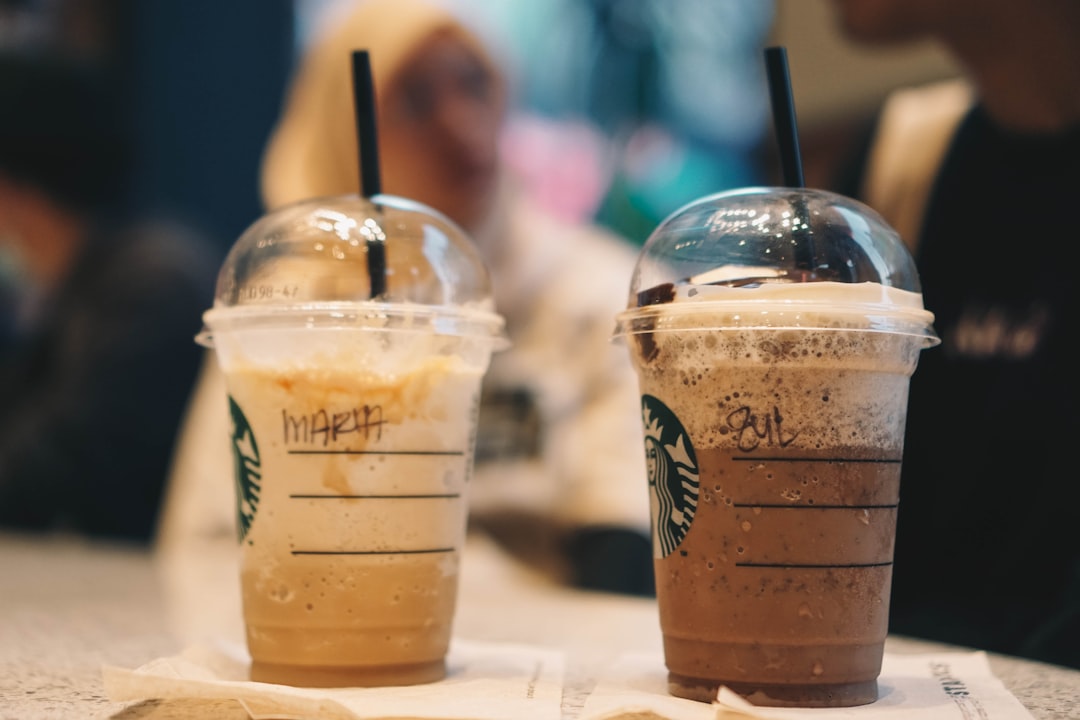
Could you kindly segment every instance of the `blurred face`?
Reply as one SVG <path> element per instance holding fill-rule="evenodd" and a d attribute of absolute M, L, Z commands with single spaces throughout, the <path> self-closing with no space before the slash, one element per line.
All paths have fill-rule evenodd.
<path fill-rule="evenodd" d="M 494 199 L 498 169 L 498 141 L 505 110 L 505 98 L 500 81 L 469 46 L 451 34 L 445 33 L 432 38 L 408 60 L 382 93 L 379 108 L 379 139 L 384 191 L 423 202 L 446 214 L 468 230 L 473 230 L 489 211 Z"/>

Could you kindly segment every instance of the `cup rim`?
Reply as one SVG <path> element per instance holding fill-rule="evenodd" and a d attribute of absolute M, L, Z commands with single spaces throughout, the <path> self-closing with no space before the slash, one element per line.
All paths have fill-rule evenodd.
<path fill-rule="evenodd" d="M 745 330 L 750 329 L 873 332 L 912 336 L 923 339 L 929 348 L 942 342 L 933 327 L 934 314 L 926 309 L 881 303 L 862 303 L 842 304 L 786 299 L 781 301 L 773 300 L 747 301 L 702 300 L 688 303 L 666 303 L 626 309 L 616 315 L 615 338 L 661 332 Z M 821 322 L 822 315 L 838 319 L 835 324 Z M 711 320 L 690 326 L 685 321 L 691 319 Z"/>
<path fill-rule="evenodd" d="M 290 305 L 255 305 L 212 308 L 203 313 L 203 329 L 195 336 L 196 343 L 213 349 L 215 334 L 249 331 L 301 329 L 323 329 L 374 332 L 425 332 L 440 335 L 457 336 L 491 341 L 495 351 L 510 345 L 505 328 L 505 320 L 500 314 L 481 307 L 432 305 L 370 301 L 349 302 L 334 301 L 301 303 Z"/>

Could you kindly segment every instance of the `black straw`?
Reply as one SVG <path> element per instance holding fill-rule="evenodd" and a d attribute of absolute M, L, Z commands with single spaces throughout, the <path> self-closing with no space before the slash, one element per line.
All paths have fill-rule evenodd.
<path fill-rule="evenodd" d="M 352 53 L 352 66 L 355 114 L 359 156 L 361 196 L 370 198 L 381 193 L 381 179 L 378 155 L 374 84 L 372 76 L 369 53 L 365 50 L 357 50 Z M 385 235 L 379 228 L 379 232 L 366 233 L 367 265 L 370 283 L 370 297 L 374 299 L 386 293 L 386 268 Z"/>
<path fill-rule="evenodd" d="M 357 50 L 352 53 L 353 86 L 360 168 L 360 184 L 362 196 L 369 198 L 381 192 L 381 182 L 378 155 L 374 84 L 372 77 L 369 53 L 365 50 Z"/>
<path fill-rule="evenodd" d="M 804 179 L 790 76 L 785 47 L 772 45 L 764 50 L 776 139 L 778 144 L 784 184 L 788 188 L 804 188 Z M 794 212 L 792 235 L 795 265 L 801 272 L 798 279 L 805 282 L 817 279 L 816 250 L 813 234 L 808 229 L 809 220 L 805 196 L 796 193 L 791 200 Z"/>
<path fill-rule="evenodd" d="M 796 119 L 786 52 L 783 46 L 774 46 L 764 49 L 774 126 L 785 185 L 789 187 L 804 187 L 804 182 Z"/>

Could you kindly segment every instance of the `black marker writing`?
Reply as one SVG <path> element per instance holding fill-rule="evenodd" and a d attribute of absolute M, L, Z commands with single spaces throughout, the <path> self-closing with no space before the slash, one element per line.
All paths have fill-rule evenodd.
<path fill-rule="evenodd" d="M 729 426 L 736 434 L 738 448 L 743 451 L 752 451 L 761 445 L 786 447 L 798 436 L 798 432 L 785 432 L 783 425 L 783 417 L 778 409 L 774 406 L 771 413 L 759 416 L 752 412 L 748 406 L 743 406 L 728 414 L 726 419 Z"/>
<path fill-rule="evenodd" d="M 291 414 L 286 410 L 282 409 L 284 441 L 285 445 L 294 444 L 320 444 L 324 447 L 344 436 L 359 434 L 366 440 L 373 436 L 376 440 L 381 439 L 382 427 L 386 422 L 383 418 L 382 407 L 378 405 L 372 406 L 365 406 L 332 412 L 322 408 L 313 413 L 296 416 Z"/>

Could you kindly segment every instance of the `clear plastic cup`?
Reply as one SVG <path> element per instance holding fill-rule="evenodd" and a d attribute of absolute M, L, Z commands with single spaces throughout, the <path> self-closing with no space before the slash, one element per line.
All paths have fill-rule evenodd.
<path fill-rule="evenodd" d="M 710 702 L 722 684 L 761 705 L 844 706 L 874 702 L 886 634 L 908 387 L 921 350 L 936 344 L 932 314 L 924 309 L 914 263 L 897 234 L 871 208 L 833 193 L 803 188 L 748 188 L 708 196 L 681 208 L 661 223 L 643 246 L 632 281 L 627 309 L 618 316 L 615 335 L 626 342 L 638 374 L 652 513 L 656 586 L 671 694 Z"/>
<path fill-rule="evenodd" d="M 254 680 L 306 686 L 400 685 L 443 678 L 456 600 L 458 571 L 467 518 L 467 487 L 472 468 L 480 384 L 492 352 L 506 345 L 502 318 L 494 312 L 487 270 L 466 235 L 445 217 L 430 208 L 393 196 L 379 195 L 370 199 L 348 196 L 304 201 L 267 214 L 241 234 L 220 270 L 214 307 L 206 312 L 200 342 L 215 349 L 228 388 L 240 539 L 243 611 Z"/>

